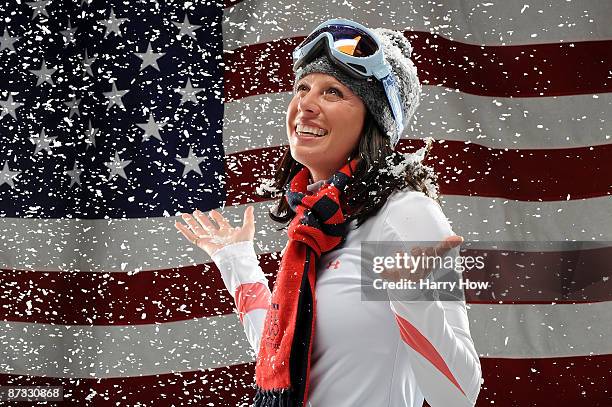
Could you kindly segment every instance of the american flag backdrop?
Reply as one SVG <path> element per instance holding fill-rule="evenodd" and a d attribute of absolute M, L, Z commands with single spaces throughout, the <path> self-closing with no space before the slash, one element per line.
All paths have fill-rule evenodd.
<path fill-rule="evenodd" d="M 347 17 L 369 26 L 399 29 L 410 39 L 425 95 L 400 148 L 408 152 L 422 144 L 418 139 L 430 136 L 436 140 L 429 161 L 439 173 L 443 208 L 456 233 L 468 240 L 511 241 L 599 241 L 599 249 L 568 250 L 560 256 L 608 259 L 612 257 L 612 120 L 612 3 L 607 0 L 565 1 L 546 0 L 477 2 L 472 0 L 333 2 L 226 0 L 225 4 L 201 1 L 3 0 L 0 9 L 0 385 L 63 385 L 65 405 L 122 406 L 246 406 L 252 395 L 254 360 L 231 299 L 209 257 L 183 240 L 173 225 L 178 213 L 217 208 L 237 223 L 247 203 L 256 205 L 256 247 L 262 268 L 273 280 L 286 237 L 265 214 L 272 204 L 256 194 L 262 178 L 269 178 L 286 147 L 284 114 L 292 89 L 291 50 L 320 22 L 331 17 Z M 609 270 L 555 301 L 544 293 L 562 278 L 546 270 L 517 278 L 517 266 L 510 262 L 497 273 L 499 291 L 529 290 L 529 302 L 475 293 L 466 295 L 472 336 L 481 358 L 484 381 L 477 406 L 612 406 L 612 294 Z"/>

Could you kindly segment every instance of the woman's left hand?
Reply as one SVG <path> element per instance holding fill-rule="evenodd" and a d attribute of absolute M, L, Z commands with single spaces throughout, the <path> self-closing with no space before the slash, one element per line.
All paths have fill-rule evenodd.
<path fill-rule="evenodd" d="M 418 266 L 414 268 L 410 267 L 404 268 L 398 268 L 386 269 L 379 275 L 387 281 L 397 281 L 404 280 L 417 281 L 425 277 L 431 272 L 431 268 L 419 261 Z M 411 251 L 411 256 L 415 257 L 420 256 L 443 256 L 452 249 L 460 245 L 464 240 L 461 236 L 455 235 L 451 235 L 446 238 L 436 246 L 423 247 L 415 246 Z M 405 254 L 400 252 L 401 255 Z"/>

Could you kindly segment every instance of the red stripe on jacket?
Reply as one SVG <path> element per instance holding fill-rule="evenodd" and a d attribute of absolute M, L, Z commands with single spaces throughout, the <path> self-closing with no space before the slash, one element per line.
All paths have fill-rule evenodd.
<path fill-rule="evenodd" d="M 418 329 L 409 322 L 395 313 L 395 317 L 400 328 L 401 339 L 428 360 L 442 373 L 459 389 L 465 397 L 465 393 L 453 375 L 442 357 L 428 339 L 420 333 Z"/>
<path fill-rule="evenodd" d="M 248 283 L 242 284 L 236 289 L 235 296 L 236 305 L 239 313 L 239 317 L 242 323 L 243 321 L 244 315 L 254 309 L 267 309 L 269 305 L 271 295 L 268 286 L 260 282 L 255 283 Z"/>

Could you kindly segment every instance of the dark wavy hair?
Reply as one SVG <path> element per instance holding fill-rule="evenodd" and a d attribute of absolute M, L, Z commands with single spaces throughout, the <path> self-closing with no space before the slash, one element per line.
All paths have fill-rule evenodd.
<path fill-rule="evenodd" d="M 361 137 L 358 145 L 352 153 L 350 159 L 359 155 L 362 159 L 345 191 L 345 200 L 350 209 L 346 215 L 349 221 L 357 219 L 357 227 L 361 226 L 367 219 L 376 214 L 394 191 L 409 188 L 420 191 L 437 200 L 437 176 L 434 171 L 419 160 L 412 160 L 407 156 L 393 149 L 388 138 L 376 123 L 369 111 L 367 111 Z M 292 157 L 288 145 L 278 166 L 277 166 L 272 190 L 264 191 L 262 195 L 269 198 L 278 198 L 276 206 L 269 211 L 269 215 L 274 221 L 285 224 L 280 230 L 284 229 L 293 218 L 295 213 L 289 206 L 285 198 L 285 187 L 303 166 Z"/>

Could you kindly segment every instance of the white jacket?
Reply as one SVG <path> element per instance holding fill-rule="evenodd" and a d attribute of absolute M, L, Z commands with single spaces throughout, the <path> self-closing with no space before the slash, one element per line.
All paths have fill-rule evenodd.
<path fill-rule="evenodd" d="M 461 407 L 475 405 L 481 383 L 481 367 L 470 333 L 465 303 L 461 301 L 361 301 L 360 242 L 365 241 L 440 241 L 453 233 L 448 221 L 435 201 L 419 192 L 405 190 L 394 192 L 379 212 L 356 230 L 352 224 L 343 247 L 324 254 L 319 261 L 316 288 L 316 325 L 311 362 L 309 404 L 314 407 L 421 407 L 424 399 L 433 407 Z M 221 273 L 225 285 L 236 301 L 248 340 L 257 354 L 270 295 L 267 280 L 259 266 L 252 241 L 236 243 L 220 249 L 212 256 Z"/>

